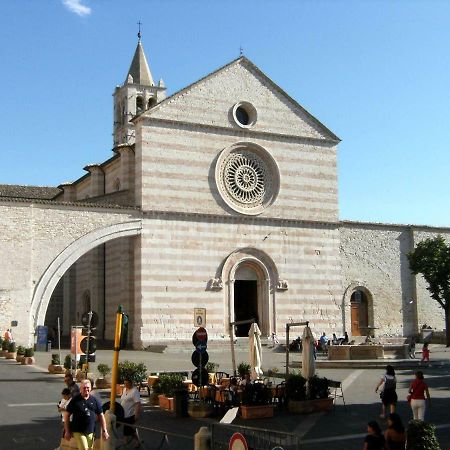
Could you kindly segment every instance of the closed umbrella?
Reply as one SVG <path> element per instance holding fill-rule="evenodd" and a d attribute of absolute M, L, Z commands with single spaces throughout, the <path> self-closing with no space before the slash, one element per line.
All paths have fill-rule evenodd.
<path fill-rule="evenodd" d="M 259 379 L 263 373 L 261 367 L 262 361 L 262 357 L 261 338 L 260 340 L 261 333 L 257 324 L 252 322 L 249 332 L 250 357 L 251 375 L 251 379 L 254 380 Z"/>
<path fill-rule="evenodd" d="M 303 332 L 302 341 L 302 374 L 304 378 L 308 379 L 313 376 L 314 376 L 315 372 L 314 346 L 314 338 L 311 330 L 309 326 L 306 326 Z"/>

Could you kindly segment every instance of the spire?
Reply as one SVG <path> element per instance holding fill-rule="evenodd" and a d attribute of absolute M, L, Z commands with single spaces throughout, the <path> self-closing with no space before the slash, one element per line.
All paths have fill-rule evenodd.
<path fill-rule="evenodd" d="M 154 82 L 147 62 L 140 38 L 140 31 L 138 37 L 138 42 L 133 58 L 129 71 L 127 75 L 127 81 L 130 75 L 131 75 L 134 84 L 139 84 L 149 86 L 153 86 Z"/>

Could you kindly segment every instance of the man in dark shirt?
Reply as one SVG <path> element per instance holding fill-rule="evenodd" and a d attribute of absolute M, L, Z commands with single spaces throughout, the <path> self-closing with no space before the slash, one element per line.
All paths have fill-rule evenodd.
<path fill-rule="evenodd" d="M 79 387 L 78 386 L 73 379 L 73 376 L 70 374 L 66 374 L 64 377 L 64 381 L 67 387 L 70 391 L 71 397 L 74 397 L 80 393 Z"/>
<path fill-rule="evenodd" d="M 90 395 L 91 387 L 91 383 L 88 379 L 81 382 L 81 393 L 72 398 L 66 408 L 64 415 L 64 435 L 65 439 L 70 441 L 72 434 L 75 439 L 77 444 L 78 450 L 87 450 L 93 448 L 96 417 L 98 419 L 102 429 L 102 435 L 105 440 L 109 437 L 107 432 L 105 419 L 102 410 L 102 406 L 99 400 L 95 397 Z M 69 420 L 72 415 L 72 421 Z"/>

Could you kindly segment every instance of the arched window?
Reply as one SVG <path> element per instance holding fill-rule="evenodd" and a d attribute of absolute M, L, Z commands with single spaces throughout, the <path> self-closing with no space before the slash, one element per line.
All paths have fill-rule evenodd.
<path fill-rule="evenodd" d="M 156 105 L 157 101 L 155 97 L 150 97 L 148 101 L 147 108 L 148 106 L 148 110 L 149 109 Z"/>
<path fill-rule="evenodd" d="M 140 96 L 139 95 L 136 99 L 136 114 L 138 114 L 142 112 L 144 108 L 143 103 L 143 98 Z"/>

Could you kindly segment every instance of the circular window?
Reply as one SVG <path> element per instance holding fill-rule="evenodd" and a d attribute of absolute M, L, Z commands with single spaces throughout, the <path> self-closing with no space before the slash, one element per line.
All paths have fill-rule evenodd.
<path fill-rule="evenodd" d="M 240 144 L 230 149 L 224 150 L 218 159 L 216 166 L 216 184 L 221 195 L 227 205 L 236 211 L 245 214 L 254 215 L 259 214 L 274 201 L 279 189 L 279 173 L 277 165 L 269 153 L 260 147 L 253 144 Z"/>
<path fill-rule="evenodd" d="M 257 118 L 257 114 L 256 110 L 253 105 L 247 102 L 242 102 L 235 104 L 232 111 L 234 120 L 237 125 L 243 128 L 249 128 L 255 125 Z"/>

